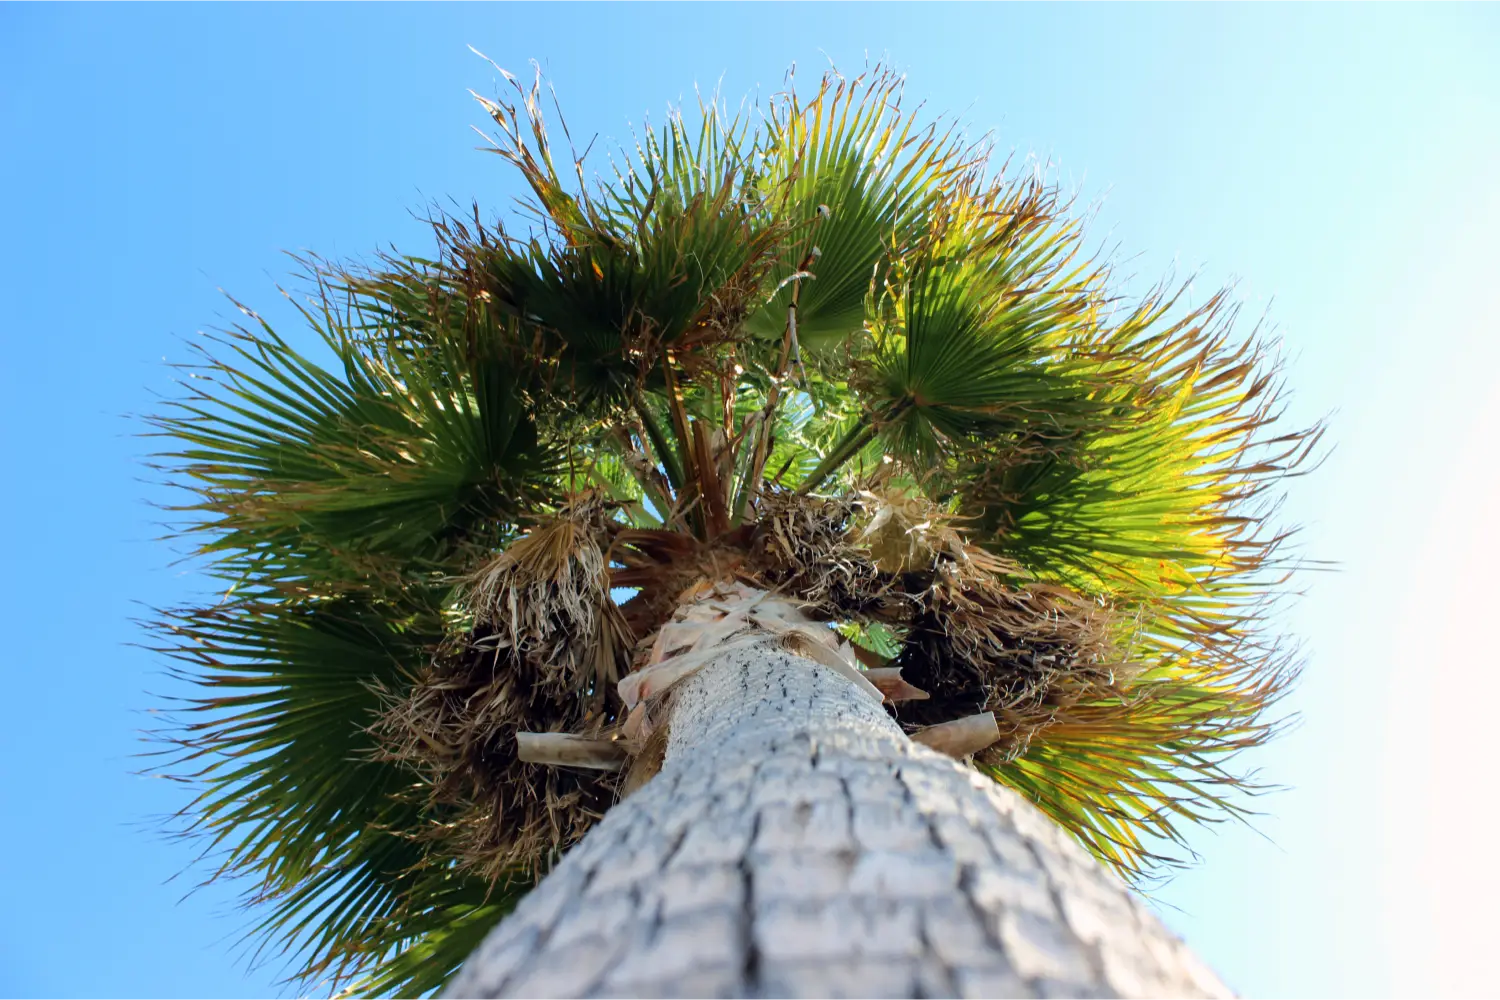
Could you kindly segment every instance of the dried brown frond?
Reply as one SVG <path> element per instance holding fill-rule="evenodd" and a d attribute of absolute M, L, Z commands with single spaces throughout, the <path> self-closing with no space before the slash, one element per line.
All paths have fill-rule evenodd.
<path fill-rule="evenodd" d="M 856 541 L 881 572 L 890 574 L 939 573 L 951 580 L 965 579 L 986 580 L 999 577 L 1029 577 L 1025 570 L 1014 562 L 969 544 L 962 529 L 965 519 L 910 488 L 891 484 L 892 466 L 887 467 L 855 488 L 859 511 L 854 524 Z"/>
<path fill-rule="evenodd" d="M 813 495 L 767 494 L 757 507 L 760 517 L 752 547 L 752 561 L 762 577 L 809 604 L 809 613 L 828 619 L 897 622 L 909 629 L 902 651 L 893 663 L 908 682 L 932 697 L 901 703 L 895 714 L 908 726 L 933 725 L 987 711 L 997 713 L 1006 752 L 1018 751 L 1061 710 L 1087 699 L 1116 697 L 1130 674 L 1116 653 L 1117 618 L 1109 608 L 1060 587 L 1026 580 L 1020 566 L 967 544 L 956 519 L 930 500 L 872 481 L 854 496 L 835 499 Z"/>
<path fill-rule="evenodd" d="M 750 544 L 751 563 L 766 582 L 808 603 L 810 613 L 830 619 L 901 617 L 905 603 L 897 581 L 881 571 L 850 535 L 859 506 L 853 497 L 828 497 L 777 491 L 763 494 L 757 502 L 758 520 Z"/>
<path fill-rule="evenodd" d="M 1126 678 L 1114 652 L 1114 618 L 1108 609 L 1058 588 L 1032 584 L 1014 589 L 995 575 L 950 562 L 928 593 L 911 626 L 902 652 L 895 661 L 909 682 L 933 695 L 932 699 L 901 705 L 902 722 L 931 724 L 987 710 L 997 713 L 1005 746 L 1023 748 L 1034 731 L 1049 724 L 1055 712 L 1086 697 L 1109 696 Z"/>
<path fill-rule="evenodd" d="M 474 620 L 469 642 L 475 649 L 493 653 L 497 661 L 503 657 L 527 661 L 539 671 L 539 684 L 550 693 L 574 694 L 585 690 L 592 693 L 595 710 L 602 709 L 606 693 L 619 676 L 620 651 L 630 645 L 629 631 L 609 593 L 611 584 L 607 557 L 600 541 L 606 537 L 608 510 L 600 496 L 590 493 L 575 499 L 554 518 L 546 520 L 508 546 L 469 578 L 462 600 Z"/>
<path fill-rule="evenodd" d="M 886 573 L 897 573 L 932 570 L 940 553 L 963 559 L 963 540 L 952 524 L 952 517 L 930 499 L 908 490 L 894 489 L 873 483 L 857 492 L 862 506 L 858 538 L 877 568 Z"/>
<path fill-rule="evenodd" d="M 615 776 L 525 763 L 516 758 L 516 731 L 598 734 L 615 721 L 619 705 L 613 686 L 627 667 L 634 638 L 612 598 L 605 550 L 607 507 L 599 497 L 585 493 L 508 546 L 467 580 L 462 599 L 473 620 L 472 629 L 450 642 L 403 692 L 384 691 L 385 710 L 372 729 L 384 758 L 404 763 L 423 779 L 417 790 L 451 818 L 431 831 L 462 865 L 495 880 L 519 867 L 531 868 L 582 836 L 614 799 Z"/>
<path fill-rule="evenodd" d="M 659 772 L 664 762 L 670 733 L 670 725 L 664 724 L 652 730 L 632 762 L 620 785 L 620 794 L 622 798 L 628 796 L 640 788 Z"/>

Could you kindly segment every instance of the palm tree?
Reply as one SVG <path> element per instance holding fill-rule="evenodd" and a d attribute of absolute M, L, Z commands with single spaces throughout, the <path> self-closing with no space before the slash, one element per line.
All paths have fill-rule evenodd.
<path fill-rule="evenodd" d="M 530 185 L 519 222 L 436 215 L 432 259 L 384 255 L 371 267 L 303 260 L 313 293 L 300 309 L 333 358 L 322 365 L 258 320 L 214 336 L 154 425 L 170 442 L 160 464 L 187 493 L 183 529 L 223 588 L 213 602 L 161 612 L 158 643 L 202 694 L 174 717 L 170 770 L 199 784 L 184 828 L 205 838 L 219 875 L 245 879 L 260 948 L 291 953 L 301 985 L 414 995 L 444 986 L 491 930 L 458 993 L 1212 992 L 1219 988 L 1123 887 L 1180 862 L 1184 825 L 1243 815 L 1249 782 L 1225 764 L 1276 730 L 1268 712 L 1294 674 L 1261 622 L 1281 574 L 1283 536 L 1266 525 L 1276 482 L 1302 464 L 1318 435 L 1278 425 L 1279 385 L 1257 334 L 1237 335 L 1226 293 L 1194 305 L 1165 285 L 1128 301 L 1084 246 L 1080 219 L 1038 168 L 992 168 L 989 146 L 902 107 L 900 80 L 878 69 L 851 81 L 829 74 L 807 100 L 790 88 L 757 117 L 728 120 L 716 103 L 643 135 L 604 181 L 558 167 L 535 85 L 483 105 L 499 127 L 494 151 Z"/>

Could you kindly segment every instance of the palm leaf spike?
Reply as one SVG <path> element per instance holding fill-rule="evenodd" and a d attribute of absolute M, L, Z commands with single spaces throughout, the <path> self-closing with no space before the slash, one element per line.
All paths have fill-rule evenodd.
<path fill-rule="evenodd" d="M 1238 336 L 1227 295 L 1192 308 L 1163 286 L 1131 304 L 1118 299 L 1107 264 L 1082 255 L 1082 221 L 1037 173 L 989 172 L 987 145 L 961 143 L 956 125 L 903 108 L 901 79 L 879 68 L 851 80 L 829 74 L 809 99 L 778 94 L 762 122 L 721 116 L 714 101 L 643 134 L 602 181 L 556 167 L 538 82 L 482 104 L 499 128 L 495 152 L 527 181 L 536 231 L 523 238 L 480 216 L 432 218 L 437 251 L 426 258 L 383 256 L 367 269 L 303 260 L 313 297 L 300 313 L 335 359 L 324 368 L 258 319 L 206 342 L 197 376 L 154 422 L 169 444 L 157 462 L 189 495 L 178 511 L 224 598 L 161 614 L 158 645 L 202 695 L 186 703 L 172 731 L 175 766 L 202 789 L 183 817 L 266 908 L 255 932 L 267 955 L 290 955 L 301 983 L 369 992 L 437 989 L 489 927 L 626 791 L 651 777 L 662 695 L 740 623 L 867 686 L 909 732 L 942 744 L 1030 798 L 1106 862 L 1139 879 L 1178 861 L 1189 824 L 1242 816 L 1255 785 L 1231 768 L 1233 755 L 1274 735 L 1270 712 L 1296 673 L 1265 629 L 1262 603 L 1283 575 L 1285 535 L 1268 526 L 1272 490 L 1307 460 L 1318 431 L 1281 428 L 1278 384 L 1258 335 Z M 579 755 L 621 771 L 555 766 Z"/>

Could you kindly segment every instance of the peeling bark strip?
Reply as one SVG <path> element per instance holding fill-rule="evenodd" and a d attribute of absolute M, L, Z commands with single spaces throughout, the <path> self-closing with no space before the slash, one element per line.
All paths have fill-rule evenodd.
<path fill-rule="evenodd" d="M 1228 996 L 1228 992 L 1128 889 L 1049 820 L 1014 793 L 907 738 L 887 714 L 840 674 L 783 651 L 729 650 L 676 689 L 665 765 L 659 775 L 612 809 L 598 825 L 480 946 L 447 992 L 458 997 L 636 996 L 757 997 L 868 996 Z"/>
<path fill-rule="evenodd" d="M 930 697 L 928 693 L 910 684 L 902 677 L 900 668 L 883 667 L 867 668 L 864 676 L 884 695 L 885 701 L 894 702 L 913 700 L 926 700 Z"/>
<path fill-rule="evenodd" d="M 994 714 L 990 711 L 925 728 L 912 734 L 910 739 L 931 749 L 956 759 L 969 757 L 993 744 L 1001 737 Z"/>
<path fill-rule="evenodd" d="M 626 707 L 633 710 L 642 702 L 663 695 L 729 651 L 755 649 L 775 640 L 789 651 L 833 669 L 851 681 L 860 692 L 878 704 L 887 697 L 862 671 L 849 643 L 832 630 L 809 619 L 796 603 L 747 584 L 703 581 L 684 596 L 672 621 L 659 630 L 646 667 L 624 677 L 617 688 Z"/>
<path fill-rule="evenodd" d="M 627 752 L 618 742 L 586 738 L 563 733 L 537 733 L 517 732 L 517 757 L 523 761 L 549 765 L 558 765 L 610 771 L 622 769 L 627 759 Z"/>

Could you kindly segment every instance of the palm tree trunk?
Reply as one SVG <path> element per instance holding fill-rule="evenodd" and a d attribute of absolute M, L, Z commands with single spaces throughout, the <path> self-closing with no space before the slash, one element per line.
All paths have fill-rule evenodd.
<path fill-rule="evenodd" d="M 453 996 L 1226 996 L 1228 991 L 1118 880 L 1030 804 L 964 765 L 912 742 L 863 688 L 836 670 L 770 646 L 748 647 L 740 640 L 673 690 L 666 760 L 659 775 L 615 806 L 597 826 L 477 949 L 448 991 Z"/>

